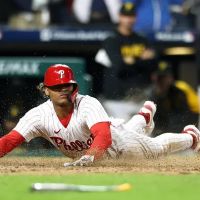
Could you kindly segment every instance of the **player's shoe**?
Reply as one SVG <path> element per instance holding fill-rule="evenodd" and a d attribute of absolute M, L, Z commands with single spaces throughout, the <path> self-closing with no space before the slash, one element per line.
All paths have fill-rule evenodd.
<path fill-rule="evenodd" d="M 196 127 L 193 125 L 188 125 L 186 126 L 185 126 L 182 132 L 182 133 L 186 133 L 191 135 L 193 138 L 193 144 L 191 148 L 193 149 L 197 149 L 196 148 L 200 140 L 200 132 L 197 127 Z"/>
<path fill-rule="evenodd" d="M 154 116 L 156 111 L 156 104 L 152 101 L 145 101 L 144 105 L 143 106 L 140 110 L 138 114 L 142 115 L 142 117 L 143 115 L 146 121 L 146 129 L 145 127 L 147 135 L 150 135 L 152 131 L 153 130 L 155 125 L 153 119 Z"/>

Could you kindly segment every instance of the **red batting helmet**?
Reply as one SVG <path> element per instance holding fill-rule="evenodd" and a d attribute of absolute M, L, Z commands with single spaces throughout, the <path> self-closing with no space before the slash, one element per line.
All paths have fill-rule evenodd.
<path fill-rule="evenodd" d="M 77 84 L 77 82 L 75 81 L 73 72 L 71 68 L 66 65 L 60 64 L 56 64 L 51 66 L 46 70 L 44 77 L 44 85 L 48 87 L 49 86 L 53 86 L 63 84 L 69 83 L 73 83 Z"/>
<path fill-rule="evenodd" d="M 73 71 L 72 70 L 69 66 L 62 64 L 57 64 L 50 66 L 46 71 L 44 77 L 44 85 L 48 87 L 58 85 L 64 84 L 71 83 L 75 85 L 73 93 L 70 98 L 71 98 L 72 103 L 73 102 L 78 92 L 78 86 L 76 81 L 74 77 Z"/>

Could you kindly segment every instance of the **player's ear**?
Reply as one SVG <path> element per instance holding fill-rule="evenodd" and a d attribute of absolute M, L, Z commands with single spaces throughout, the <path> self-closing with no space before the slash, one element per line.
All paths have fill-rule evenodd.
<path fill-rule="evenodd" d="M 47 87 L 45 87 L 44 90 L 46 96 L 49 96 L 49 91 Z"/>

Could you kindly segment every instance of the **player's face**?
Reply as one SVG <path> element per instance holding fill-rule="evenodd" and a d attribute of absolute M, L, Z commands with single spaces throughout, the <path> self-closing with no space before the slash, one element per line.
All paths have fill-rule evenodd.
<path fill-rule="evenodd" d="M 70 97 L 74 90 L 74 84 L 64 84 L 60 85 L 53 86 L 46 88 L 46 92 L 45 90 L 47 96 L 49 96 L 51 100 L 54 104 L 63 106 L 68 104 L 69 103 L 70 103 L 69 97 Z"/>
<path fill-rule="evenodd" d="M 132 28 L 134 24 L 136 19 L 135 16 L 132 16 L 120 15 L 119 20 L 120 25 L 124 27 L 125 28 L 132 29 Z"/>

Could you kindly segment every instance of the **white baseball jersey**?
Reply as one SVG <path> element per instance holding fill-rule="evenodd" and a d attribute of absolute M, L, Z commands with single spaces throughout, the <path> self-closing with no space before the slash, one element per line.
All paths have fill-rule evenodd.
<path fill-rule="evenodd" d="M 57 149 L 70 158 L 75 158 L 84 154 L 92 144 L 93 140 L 90 129 L 93 125 L 99 122 L 111 122 L 112 146 L 106 151 L 113 157 L 126 153 L 130 153 L 136 157 L 157 157 L 167 153 L 185 149 L 191 147 L 192 143 L 192 137 L 188 134 L 175 134 L 167 133 L 155 138 L 151 138 L 145 135 L 146 121 L 142 115 L 135 115 L 126 123 L 122 122 L 124 120 L 109 118 L 101 104 L 97 99 L 86 95 L 82 95 L 78 94 L 74 105 L 74 109 L 71 118 L 67 127 L 64 127 L 56 115 L 52 102 L 49 100 L 42 104 L 32 109 L 23 116 L 14 129 L 22 135 L 27 142 L 36 137 L 43 137 L 52 143 Z"/>
<path fill-rule="evenodd" d="M 98 100 L 94 98 L 89 96 L 85 96 L 78 94 L 75 103 L 73 112 L 69 123 L 66 128 L 62 125 L 57 116 L 54 109 L 51 101 L 49 100 L 42 104 L 32 109 L 28 112 L 20 120 L 14 129 L 18 132 L 24 137 L 27 142 L 36 137 L 41 137 L 45 138 L 53 144 L 57 148 L 67 156 L 73 158 L 81 154 L 81 155 L 92 145 L 93 139 L 91 133 L 89 129 L 95 124 L 99 122 L 105 122 L 109 121 L 109 118 L 105 111 Z"/>

